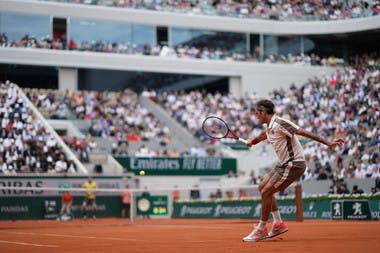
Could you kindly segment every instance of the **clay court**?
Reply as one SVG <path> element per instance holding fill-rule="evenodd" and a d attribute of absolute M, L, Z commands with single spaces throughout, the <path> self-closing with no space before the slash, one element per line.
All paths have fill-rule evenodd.
<path fill-rule="evenodd" d="M 278 237 L 255 243 L 242 243 L 241 238 L 251 231 L 253 221 L 233 219 L 174 219 L 136 220 L 132 226 L 128 220 L 116 219 L 76 220 L 66 222 L 54 221 L 0 221 L 0 252 L 4 253 L 23 252 L 34 253 L 89 252 L 93 253 L 102 252 L 110 253 L 117 252 L 129 253 L 140 252 L 156 252 L 174 253 L 181 252 L 196 253 L 205 252 L 209 253 L 232 252 L 290 252 L 294 253 L 331 252 L 337 253 L 342 252 L 348 253 L 361 252 L 377 252 L 380 247 L 380 223 L 376 221 L 351 221 L 309 220 L 302 222 L 288 221 L 289 232 Z"/>

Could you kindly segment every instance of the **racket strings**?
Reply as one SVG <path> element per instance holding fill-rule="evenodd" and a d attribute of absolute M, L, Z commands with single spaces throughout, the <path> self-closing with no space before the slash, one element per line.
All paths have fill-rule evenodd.
<path fill-rule="evenodd" d="M 215 118 L 209 118 L 204 122 L 203 127 L 203 129 L 206 134 L 214 138 L 221 138 L 226 137 L 229 131 L 228 127 L 222 120 Z"/>

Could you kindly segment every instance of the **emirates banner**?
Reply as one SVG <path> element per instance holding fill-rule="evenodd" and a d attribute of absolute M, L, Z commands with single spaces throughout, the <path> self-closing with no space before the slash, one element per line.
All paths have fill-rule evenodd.
<path fill-rule="evenodd" d="M 133 173 L 138 176 L 140 171 L 144 171 L 146 176 L 153 175 L 225 175 L 229 173 L 229 171 L 236 173 L 237 169 L 237 162 L 235 158 L 209 157 L 182 157 L 178 158 L 162 157 L 114 157 L 121 164 L 125 171 Z"/>

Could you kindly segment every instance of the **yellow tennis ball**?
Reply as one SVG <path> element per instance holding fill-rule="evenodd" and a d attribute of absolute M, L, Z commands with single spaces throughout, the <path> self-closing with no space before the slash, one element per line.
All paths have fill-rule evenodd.
<path fill-rule="evenodd" d="M 144 170 L 140 170 L 139 174 L 140 176 L 144 176 L 145 175 L 145 171 Z"/>

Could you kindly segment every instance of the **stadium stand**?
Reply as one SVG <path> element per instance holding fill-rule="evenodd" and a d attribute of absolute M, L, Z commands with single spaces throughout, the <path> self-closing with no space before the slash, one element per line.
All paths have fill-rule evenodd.
<path fill-rule="evenodd" d="M 29 105 L 20 94 L 22 91 L 13 83 L 8 81 L 4 83 L 1 81 L 1 122 L 2 126 L 1 131 L 1 172 L 6 175 L 12 175 L 25 173 L 72 174 L 79 172 L 75 162 L 63 148 L 61 143 L 57 142 L 56 137 L 51 131 L 46 129 L 44 125 L 38 117 L 29 106 Z"/>
<path fill-rule="evenodd" d="M 350 177 L 362 178 L 371 176 L 375 161 L 378 155 L 373 147 L 377 145 L 380 133 L 379 124 L 379 96 L 380 72 L 376 67 L 380 61 L 375 51 L 370 58 L 366 55 L 354 66 L 347 66 L 330 76 L 315 77 L 300 87 L 291 87 L 289 91 L 275 90 L 271 93 L 271 98 L 275 103 L 280 116 L 288 118 L 294 121 L 303 128 L 313 132 L 317 132 L 327 139 L 331 136 L 348 138 L 347 148 L 343 151 L 343 155 L 354 157 L 353 163 L 357 163 L 361 160 L 361 156 L 366 153 L 367 160 L 359 166 L 355 165 L 341 168 L 344 158 L 338 156 L 336 152 L 331 152 L 323 148 L 321 144 L 315 143 L 305 143 L 307 148 L 305 152 L 309 160 L 312 176 L 307 175 L 305 179 L 323 177 L 319 174 L 327 173 L 327 178 L 332 179 L 335 173 Z M 197 137 L 204 141 L 209 141 L 202 135 L 201 124 L 203 119 L 209 115 L 214 115 L 225 118 L 228 122 L 233 122 L 232 130 L 244 138 L 256 136 L 260 131 L 255 118 L 251 111 L 256 99 L 251 97 L 239 99 L 228 94 L 224 95 L 218 93 L 212 94 L 199 90 L 187 92 L 164 92 L 157 95 L 159 103 L 169 111 L 171 115 Z M 372 160 L 368 165 L 368 156 Z M 360 170 L 363 170 L 360 177 Z M 334 170 L 338 167 L 339 171 Z"/>
<path fill-rule="evenodd" d="M 168 127 L 164 125 L 150 112 L 139 103 L 137 94 L 129 89 L 122 92 L 111 92 L 105 91 L 97 92 L 93 91 L 63 92 L 59 90 L 26 89 L 28 95 L 39 109 L 47 118 L 54 119 L 65 119 L 82 120 L 88 122 L 89 125 L 88 129 L 84 129 L 81 136 L 75 136 L 70 140 L 66 140 L 70 147 L 76 151 L 83 162 L 89 162 L 89 154 L 93 148 L 90 147 L 89 143 L 96 143 L 93 138 L 84 138 L 84 134 L 88 133 L 90 136 L 109 139 L 113 148 L 106 149 L 114 155 L 123 156 L 131 155 L 142 156 L 178 156 L 190 152 L 179 145 L 173 140 Z M 74 144 L 78 141 L 78 145 Z"/>
<path fill-rule="evenodd" d="M 146 81 L 147 87 L 161 90 L 153 95 L 156 90 L 144 91 L 142 96 L 161 103 L 157 110 L 165 108 L 167 114 L 172 115 L 189 134 L 206 142 L 199 129 L 200 121 L 208 114 L 217 114 L 234 123 L 234 128 L 242 137 L 251 138 L 260 130 L 251 109 L 258 96 L 252 92 L 256 85 L 247 86 L 248 77 L 230 71 L 227 75 L 229 93 L 217 92 L 215 88 L 210 91 L 200 89 L 194 90 L 165 91 L 164 87 L 168 81 L 163 77 L 156 83 L 140 73 L 141 78 L 124 80 L 113 86 L 116 80 L 111 79 L 101 87 L 95 82 L 96 76 L 87 79 L 81 68 L 99 68 L 96 63 L 101 63 L 103 68 L 109 68 L 104 59 L 125 59 L 136 65 L 134 70 L 141 68 L 149 61 L 157 66 L 152 72 L 171 72 L 164 66 L 172 56 L 180 66 L 183 59 L 190 58 L 189 64 L 198 65 L 194 58 L 209 60 L 217 65 L 200 65 L 210 69 L 227 70 L 225 63 L 235 59 L 237 64 L 243 61 L 255 61 L 259 65 L 272 69 L 276 63 L 294 63 L 292 67 L 303 65 L 318 65 L 339 67 L 331 75 L 327 73 L 310 79 L 304 83 L 291 86 L 290 90 L 277 88 L 269 95 L 284 114 L 308 130 L 317 131 L 326 136 L 348 136 L 349 142 L 342 155 L 322 149 L 319 145 L 305 143 L 309 169 L 303 180 L 324 179 L 370 178 L 378 176 L 379 155 L 376 149 L 379 145 L 378 112 L 379 96 L 379 52 L 373 51 L 375 43 L 363 35 L 378 35 L 379 27 L 373 26 L 379 7 L 378 2 L 334 1 L 306 1 L 302 5 L 296 1 L 248 1 L 244 3 L 219 1 L 213 3 L 206 1 L 196 3 L 180 2 L 156 2 L 148 6 L 139 2 L 111 1 L 75 1 L 79 3 L 92 4 L 91 9 L 60 3 L 54 6 L 70 6 L 68 14 L 61 13 L 52 19 L 40 11 L 46 7 L 53 8 L 44 1 L 37 1 L 38 8 L 29 11 L 31 16 L 43 19 L 41 27 L 54 32 L 40 39 L 41 34 L 33 36 L 38 30 L 19 31 L 17 35 L 9 33 L 13 27 L 1 27 L 1 51 L 13 53 L 26 48 L 25 61 L 17 64 L 37 64 L 29 58 L 37 51 L 47 57 L 55 57 L 58 63 L 41 60 L 38 64 L 59 67 L 57 90 L 24 90 L 46 118 L 68 120 L 82 120 L 84 136 L 89 133 L 96 139 L 84 139 L 82 135 L 65 139 L 72 149 L 78 150 L 78 146 L 89 152 L 104 145 L 109 154 L 141 156 L 187 156 L 220 155 L 237 157 L 247 167 L 237 172 L 237 179 L 233 173 L 224 176 L 226 185 L 253 182 L 258 183 L 262 174 L 273 162 L 273 153 L 264 145 L 258 150 L 253 150 L 249 162 L 243 158 L 245 151 L 237 152 L 226 148 L 220 153 L 218 145 L 202 147 L 195 145 L 187 150 L 172 149 L 164 152 L 162 147 L 174 141 L 167 119 L 155 116 L 138 102 L 138 96 L 134 91 L 124 90 L 128 81 L 132 83 L 129 87 L 142 89 Z M 134 23 L 137 19 L 126 20 L 115 14 L 115 8 L 104 8 L 99 6 L 118 6 L 146 10 L 166 10 L 170 17 L 170 10 L 187 17 L 187 12 L 201 13 L 196 9 L 208 10 L 211 31 L 199 24 L 189 24 L 188 30 L 183 23 L 166 25 L 166 32 L 172 34 L 191 33 L 186 45 L 169 40 L 175 37 L 159 40 L 158 25 L 149 20 L 147 29 Z M 112 24 L 116 27 L 118 22 L 131 26 L 135 33 L 131 33 L 131 37 L 139 37 L 146 29 L 158 36 L 149 35 L 137 42 L 123 43 L 118 39 L 77 39 L 69 35 L 84 22 L 86 28 Z M 216 24 L 215 14 L 240 18 L 232 20 L 267 19 L 264 24 L 273 24 L 272 29 L 281 23 L 289 26 L 284 33 L 266 28 L 262 31 L 242 29 L 244 25 L 223 29 Z M 13 16 L 14 9 L 25 2 L 19 1 L 13 5 L 5 1 L 0 6 L 8 6 L 11 10 L 1 9 L 1 14 L 7 22 L 20 18 L 30 18 L 24 9 Z M 97 60 L 86 65 L 81 62 L 76 65 L 69 61 L 60 64 L 58 55 L 63 56 L 67 59 L 78 54 Z M 61 68 L 74 69 L 74 84 L 66 85 L 61 75 Z M 76 16 L 70 17 L 74 8 L 94 11 L 87 20 Z M 296 25 L 311 23 L 318 28 L 314 34 L 306 24 L 304 29 L 293 29 L 293 25 L 275 20 L 286 21 Z M 352 24 L 356 19 L 358 25 L 342 32 L 335 25 Z M 104 11 L 104 18 L 98 22 L 92 20 L 98 11 Z M 183 67 L 173 73 L 200 74 Z M 108 86 L 118 87 L 118 91 L 98 91 Z M 241 33 L 231 40 L 224 35 L 231 32 Z M 277 76 L 281 72 L 269 71 L 265 75 Z M 86 156 L 91 161 L 91 154 L 85 154 L 81 160 L 86 163 Z M 320 23 L 333 24 L 331 31 Z M 198 179 L 188 180 L 186 184 L 196 184 Z M 365 45 L 356 50 L 357 41 Z M 2 63 L 7 65 L 9 59 L 3 57 Z M 177 83 L 186 79 L 178 75 Z M 251 162 L 259 157 L 266 161 Z M 71 88 L 73 92 L 64 91 L 65 86 Z M 241 80 L 235 86 L 233 80 Z M 294 48 L 296 53 L 287 53 Z M 359 55 L 367 50 L 368 55 Z M 166 57 L 145 57 L 149 55 Z M 122 54 L 134 54 L 130 57 Z M 307 115 L 303 119 L 298 115 Z M 97 137 L 105 139 L 99 142 Z M 225 40 L 225 45 L 218 45 Z"/>
<path fill-rule="evenodd" d="M 341 0 L 335 1 L 322 1 L 318 0 L 296 1 L 289 0 L 285 1 L 273 0 L 254 1 L 256 0 L 240 1 L 212 0 L 200 1 L 142 1 L 110 0 L 93 0 L 83 1 L 69 0 L 64 2 L 73 3 L 125 8 L 141 9 L 188 14 L 215 15 L 240 18 L 251 18 L 292 21 L 296 20 L 300 21 L 321 20 L 339 20 L 377 15 L 380 13 L 380 5 L 378 1 L 345 1 Z M 63 2 L 58 0 L 46 0 L 49 1 L 56 1 Z"/>
<path fill-rule="evenodd" d="M 218 141 L 205 137 L 201 129 L 202 121 L 209 115 L 217 115 L 226 120 L 238 136 L 248 139 L 256 137 L 264 129 L 255 116 L 255 103 L 262 98 L 271 99 L 276 105 L 276 113 L 327 139 L 346 138 L 344 147 L 331 150 L 320 144 L 300 137 L 308 166 L 302 177 L 276 196 L 281 214 L 286 219 L 331 219 L 334 200 L 351 210 L 363 203 L 358 219 L 380 218 L 380 53 L 378 43 L 380 36 L 380 1 L 334 0 L 200 0 L 159 1 L 140 0 L 0 0 L 0 220 L 37 219 L 53 219 L 52 228 L 61 230 L 63 221 L 82 218 L 81 205 L 84 195 L 83 184 L 90 175 L 97 184 L 96 197 L 97 208 L 96 218 L 72 222 L 70 226 L 90 229 L 77 241 L 82 241 L 97 228 L 105 227 L 110 230 L 141 227 L 174 228 L 145 218 L 180 218 L 178 225 L 185 227 L 185 218 L 232 218 L 259 219 L 262 206 L 258 185 L 279 160 L 269 142 L 263 142 L 250 148 L 230 139 Z M 30 230 L 31 223 L 7 223 L 1 246 L 17 239 L 17 247 L 26 247 L 39 232 L 27 231 L 19 233 L 22 229 Z M 64 190 L 74 195 L 69 218 L 58 213 Z M 123 206 L 130 210 L 127 226 L 121 225 L 120 212 Z M 105 238 L 122 243 L 133 239 L 124 237 Z M 7 227 L 22 227 L 7 234 Z M 40 250 L 42 241 L 32 246 Z M 35 229 L 44 228 L 45 224 L 41 222 Z M 112 225 L 104 217 L 113 217 Z M 144 226 L 129 226 L 135 222 Z M 52 234 L 39 234 L 51 238 Z M 342 224 L 335 221 L 328 224 Z"/>
<path fill-rule="evenodd" d="M 378 98 L 379 72 L 375 67 L 379 60 L 376 53 L 372 53 L 370 58 L 367 54 L 356 59 L 355 67 L 349 66 L 329 76 L 311 79 L 300 87 L 291 87 L 289 91 L 279 90 L 274 90 L 271 96 L 282 116 L 292 119 L 307 130 L 317 131 L 325 137 L 332 136 L 338 137 L 346 135 L 349 141 L 342 157 L 321 147 L 322 145 L 305 143 L 307 147 L 305 151 L 309 161 L 309 170 L 304 180 L 329 178 L 362 178 L 376 176 L 376 162 L 377 156 L 375 150 L 379 137 L 378 120 Z M 211 94 L 201 90 L 157 93 L 150 94 L 145 90 L 145 95 L 160 103 L 182 125 L 186 127 L 190 133 L 204 141 L 211 141 L 203 136 L 199 127 L 203 119 L 210 114 L 222 116 L 229 122 L 234 122 L 233 129 L 240 136 L 251 138 L 261 131 L 251 110 L 257 98 L 249 97 L 240 99 L 229 94 L 223 95 L 219 93 Z M 68 101 L 64 106 L 72 108 L 76 113 L 76 117 L 86 119 L 91 121 L 90 133 L 95 136 L 110 137 L 115 137 L 119 145 L 114 147 L 112 153 L 118 155 L 127 155 L 130 151 L 129 144 L 140 140 L 123 135 L 120 131 L 108 131 L 120 127 L 105 126 L 99 129 L 94 122 L 99 122 L 98 115 L 110 114 L 101 118 L 112 118 L 113 114 L 124 115 L 126 110 L 132 109 L 134 114 L 148 118 L 138 121 L 145 124 L 151 120 L 153 115 L 149 116 L 140 110 L 146 111 L 137 103 L 137 94 L 129 90 L 118 93 L 96 92 L 75 92 L 60 101 Z M 143 144 L 135 151 L 134 156 L 183 156 L 185 153 L 174 150 L 153 154 L 148 142 Z M 39 90 L 40 94 L 39 99 L 34 96 L 37 104 L 49 108 L 51 101 L 54 101 L 54 91 L 48 91 L 46 96 Z M 139 132 L 135 138 L 149 140 L 148 136 L 156 138 L 160 133 L 144 133 L 147 128 L 132 122 L 126 125 L 141 126 Z M 189 149 L 189 155 L 194 156 L 212 155 L 215 151 L 204 149 L 194 148 Z M 168 139 L 162 136 L 162 146 L 166 146 L 169 141 L 169 132 L 167 132 Z M 353 128 L 359 124 L 363 128 L 358 130 Z M 70 146 L 75 149 L 75 138 Z M 128 105 L 128 107 L 114 107 L 117 105 Z M 359 160 L 365 160 L 358 167 Z M 347 165 L 347 159 L 351 159 L 351 163 Z M 298 115 L 307 115 L 299 119 Z M 66 94 L 61 91 L 55 91 L 57 93 Z M 164 129 L 160 127 L 148 129 Z M 330 109 L 333 104 L 335 109 Z M 353 116 L 358 114 L 360 118 Z M 362 159 L 364 153 L 366 158 Z"/>

